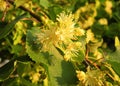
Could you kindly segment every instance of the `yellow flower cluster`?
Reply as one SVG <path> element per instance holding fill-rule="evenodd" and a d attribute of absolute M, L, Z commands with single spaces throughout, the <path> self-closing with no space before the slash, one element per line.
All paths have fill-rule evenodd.
<path fill-rule="evenodd" d="M 42 29 L 40 33 L 38 34 L 37 35 L 38 39 L 43 46 L 42 49 L 44 51 L 50 51 L 51 46 L 54 46 L 60 49 L 65 55 L 65 59 L 68 60 L 69 60 L 71 54 L 72 56 L 74 52 L 79 51 L 75 49 L 77 49 L 81 46 L 81 43 L 80 42 L 73 42 L 73 40 L 75 41 L 76 39 L 76 41 L 79 39 L 76 37 L 81 36 L 83 36 L 85 32 L 84 30 L 79 27 L 76 26 L 76 21 L 75 23 L 74 15 L 72 13 L 68 13 L 68 14 L 64 12 L 62 12 L 61 14 L 60 12 L 60 16 L 59 14 L 56 20 L 58 21 L 51 24 L 47 26 L 49 27 L 47 27 Z M 62 46 L 64 45 L 65 47 Z M 76 48 L 77 46 L 78 48 Z"/>
<path fill-rule="evenodd" d="M 84 71 L 76 71 L 78 79 L 80 80 L 79 86 L 84 86 L 82 85 L 89 86 L 104 86 L 104 83 L 103 82 L 105 81 L 104 76 L 105 78 L 105 73 L 101 72 L 103 71 L 97 70 L 89 70 L 91 69 L 87 70 L 86 74 Z"/>
<path fill-rule="evenodd" d="M 71 57 L 77 57 L 80 49 L 81 49 L 82 46 L 81 42 L 73 42 L 68 45 L 66 50 L 65 51 L 65 56 L 64 57 L 66 61 L 70 60 L 73 61 L 75 60 Z"/>
<path fill-rule="evenodd" d="M 80 26 L 84 29 L 86 29 L 90 27 L 94 24 L 95 20 L 95 18 L 97 15 L 97 10 L 96 10 L 98 6 L 94 6 L 99 4 L 98 3 L 98 1 L 96 1 L 97 4 L 92 4 L 94 3 L 90 4 L 86 3 L 85 6 L 80 7 L 76 12 L 75 15 L 75 17 L 78 21 L 79 19 L 79 22 Z"/>
<path fill-rule="evenodd" d="M 4 11 L 6 9 L 6 5 L 7 5 L 5 1 L 4 0 L 0 0 L 0 11 Z"/>
<path fill-rule="evenodd" d="M 105 4 L 106 8 L 105 6 L 105 10 L 110 16 L 112 13 L 112 8 L 113 6 L 112 1 L 108 0 L 106 0 Z"/>

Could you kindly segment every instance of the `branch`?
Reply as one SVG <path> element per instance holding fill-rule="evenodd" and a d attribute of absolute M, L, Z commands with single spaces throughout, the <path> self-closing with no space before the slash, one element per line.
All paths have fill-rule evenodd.
<path fill-rule="evenodd" d="M 30 12 L 30 15 L 40 22 L 43 23 L 41 17 L 33 12 L 27 8 L 23 6 L 21 6 L 17 7 L 23 10 L 28 12 L 29 14 Z M 8 0 L 9 3 L 13 5 L 14 5 L 14 1 L 12 0 Z"/>

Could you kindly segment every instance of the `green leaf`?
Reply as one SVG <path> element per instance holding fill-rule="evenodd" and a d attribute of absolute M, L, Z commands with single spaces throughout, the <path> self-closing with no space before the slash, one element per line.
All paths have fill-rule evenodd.
<path fill-rule="evenodd" d="M 12 51 L 10 51 L 14 54 L 19 55 L 17 56 L 22 55 L 24 54 L 24 52 L 23 54 L 24 50 L 23 46 L 19 45 L 13 45 L 12 47 Z"/>
<path fill-rule="evenodd" d="M 48 55 L 46 54 L 48 53 L 41 53 L 39 48 L 42 46 L 39 44 L 37 44 L 36 39 L 35 32 L 36 34 L 39 30 L 39 28 L 35 27 L 37 28 L 34 28 L 30 30 L 27 31 L 26 45 L 27 52 L 31 59 L 37 63 L 40 63 L 49 64 L 49 59 L 48 58 L 50 57 L 45 57 L 44 54 Z"/>
<path fill-rule="evenodd" d="M 53 64 L 48 66 L 49 81 L 49 86 L 74 86 L 77 80 L 75 71 L 73 65 L 69 62 L 67 62 L 59 58 L 55 57 L 54 58 Z"/>
<path fill-rule="evenodd" d="M 107 36 L 111 38 L 115 38 L 113 37 L 118 36 L 120 39 L 120 35 L 119 32 L 120 34 L 120 29 L 117 28 L 120 28 L 120 22 L 117 23 L 114 23 L 110 24 L 108 29 L 105 34 Z"/>
<path fill-rule="evenodd" d="M 97 9 L 97 14 L 96 19 L 103 18 L 104 17 L 105 18 L 109 18 L 109 14 L 105 11 L 104 7 L 102 5 L 98 8 Z"/>
<path fill-rule="evenodd" d="M 30 62 L 25 62 L 17 61 L 17 72 L 20 76 L 24 76 L 23 75 L 28 73 L 30 70 L 31 69 Z"/>
<path fill-rule="evenodd" d="M 31 0 L 15 0 L 14 3 L 16 7 L 18 7 L 26 3 L 27 2 Z"/>
<path fill-rule="evenodd" d="M 0 68 L 0 82 L 5 80 L 6 79 L 11 75 L 9 74 L 12 74 L 14 70 L 14 61 L 11 61 L 9 62 Z"/>
<path fill-rule="evenodd" d="M 18 21 L 26 16 L 26 13 L 22 15 L 17 17 L 16 19 L 12 21 L 8 24 L 3 27 L 0 27 L 0 39 L 5 37 L 6 36 L 12 31 L 14 26 Z"/>
<path fill-rule="evenodd" d="M 49 15 L 51 19 L 51 20 L 55 21 L 56 20 L 56 16 L 61 12 L 62 12 L 63 9 L 62 8 L 58 6 L 53 6 L 55 7 L 49 7 L 48 11 L 49 9 L 48 13 L 49 11 Z"/>
<path fill-rule="evenodd" d="M 109 54 L 110 57 L 107 59 L 108 63 L 110 63 L 113 68 L 116 72 L 118 74 L 119 74 L 120 77 L 120 67 L 117 65 L 120 65 L 120 45 L 118 49 L 117 47 L 117 50 L 114 52 Z"/>
<path fill-rule="evenodd" d="M 20 78 L 20 84 L 21 82 L 20 86 L 38 86 L 35 84 L 30 82 L 30 81 L 23 78 Z"/>
<path fill-rule="evenodd" d="M 50 5 L 50 4 L 48 0 L 40 0 L 40 5 L 44 7 L 46 10 Z"/>
<path fill-rule="evenodd" d="M 95 22 L 92 27 L 92 32 L 96 35 L 103 35 L 107 29 L 107 26 L 99 24 L 98 22 Z"/>
<path fill-rule="evenodd" d="M 119 76 L 120 76 L 120 66 L 119 68 L 120 62 L 112 61 L 113 60 L 108 60 L 108 63 L 111 64 L 112 67 Z"/>
<path fill-rule="evenodd" d="M 19 78 L 10 78 L 6 80 L 5 80 L 2 85 L 5 86 L 20 86 L 19 82 Z"/>

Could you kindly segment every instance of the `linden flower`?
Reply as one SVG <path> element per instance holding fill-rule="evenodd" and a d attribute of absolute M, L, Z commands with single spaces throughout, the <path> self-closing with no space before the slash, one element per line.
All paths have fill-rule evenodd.
<path fill-rule="evenodd" d="M 35 83 L 39 81 L 40 75 L 39 73 L 33 73 L 30 78 L 31 79 L 33 83 Z"/>
<path fill-rule="evenodd" d="M 49 51 L 51 46 L 59 47 L 60 49 L 60 44 L 64 44 L 67 45 L 71 42 L 73 41 L 71 40 L 77 40 L 77 36 L 81 36 L 84 35 L 85 31 L 84 33 L 84 30 L 80 29 L 79 27 L 75 27 L 76 22 L 74 20 L 74 16 L 70 13 L 71 14 L 67 14 L 64 12 L 62 13 L 59 15 L 58 14 L 57 22 L 58 20 L 57 24 L 56 21 L 54 24 L 50 24 L 47 29 L 42 29 L 40 33 L 38 34 L 37 35 L 38 39 L 42 45 L 42 47 L 43 45 L 42 50 Z"/>
<path fill-rule="evenodd" d="M 86 72 L 86 76 L 84 80 L 83 79 L 83 83 L 86 85 L 84 86 L 104 86 L 104 82 L 103 84 L 104 80 L 104 79 L 105 74 L 101 71 L 99 70 L 90 70 Z"/>
<path fill-rule="evenodd" d="M 73 28 L 74 28 L 75 22 L 74 21 L 74 17 L 71 13 L 67 14 L 64 12 L 62 13 L 59 14 L 61 15 L 58 15 L 57 21 L 59 22 L 59 26 L 63 28 L 68 28 L 66 27 Z"/>
<path fill-rule="evenodd" d="M 68 45 L 66 50 L 65 51 L 64 59 L 67 61 L 70 60 L 75 61 L 73 60 L 74 56 L 76 59 L 82 46 L 83 45 L 79 42 L 73 42 Z"/>
<path fill-rule="evenodd" d="M 79 80 L 80 81 L 84 81 L 86 77 L 86 76 L 85 72 L 81 71 L 76 71 L 77 75 L 77 77 Z"/>
<path fill-rule="evenodd" d="M 95 21 L 94 18 L 95 17 L 90 17 L 86 20 L 85 21 L 85 22 L 83 26 L 83 28 L 87 28 L 93 25 L 94 21 Z"/>
<path fill-rule="evenodd" d="M 56 28 L 52 28 L 45 30 L 46 29 L 42 30 L 41 31 L 38 35 L 37 33 L 38 39 L 39 41 L 40 39 L 40 44 L 41 42 L 43 46 L 42 49 L 44 51 L 49 51 L 50 49 L 51 44 L 52 45 L 56 45 L 56 44 L 58 41 L 58 39 L 56 35 L 55 34 Z"/>
<path fill-rule="evenodd" d="M 80 21 L 79 22 L 80 26 L 84 29 L 86 29 L 91 26 L 92 26 L 95 20 L 96 15 L 97 17 L 97 12 L 96 8 L 98 8 L 96 6 L 92 4 L 87 4 L 86 2 L 86 5 L 82 7 L 81 7 L 76 11 L 75 16 L 76 19 Z M 97 0 L 97 1 L 98 1 L 99 0 Z"/>
<path fill-rule="evenodd" d="M 78 86 L 105 86 L 104 81 L 105 83 L 105 75 L 106 75 L 103 71 L 97 70 L 90 70 L 90 66 L 89 68 L 88 66 L 86 74 L 84 71 L 78 71 L 80 70 L 76 71 L 77 75 L 77 77 L 79 80 L 81 84 Z"/>
<path fill-rule="evenodd" d="M 113 6 L 112 1 L 107 0 L 105 3 L 106 6 L 105 9 L 106 12 L 111 15 L 112 13 L 112 9 L 111 9 Z"/>
<path fill-rule="evenodd" d="M 57 20 L 59 23 L 58 22 L 59 26 L 57 29 L 56 34 L 58 38 L 59 36 L 59 41 L 61 41 L 67 44 L 68 43 L 69 43 L 71 39 L 74 39 L 75 40 L 77 35 L 78 36 L 84 35 L 85 32 L 81 29 L 80 28 L 76 28 L 75 26 L 76 22 L 74 21 L 74 17 L 71 13 L 69 14 L 65 14 L 65 12 L 64 12 L 59 15 L 58 16 Z"/>
<path fill-rule="evenodd" d="M 4 0 L 0 0 L 0 11 L 4 11 L 6 9 L 6 5 L 7 5 L 5 1 Z"/>
<path fill-rule="evenodd" d="M 107 25 L 108 23 L 107 19 L 105 18 L 101 18 L 101 20 L 100 18 L 98 22 L 102 25 Z"/>
<path fill-rule="evenodd" d="M 90 28 L 89 31 L 88 29 L 86 34 L 87 34 L 86 42 L 89 43 L 89 41 L 91 41 L 95 40 L 93 32 L 92 32 Z"/>
<path fill-rule="evenodd" d="M 59 25 L 57 29 L 56 34 L 59 38 L 59 40 L 65 43 L 69 42 L 71 39 L 74 39 L 74 30 L 75 22 L 73 21 L 74 19 L 72 14 L 71 13 L 67 15 L 63 12 L 63 13 L 60 14 L 57 19 Z"/>

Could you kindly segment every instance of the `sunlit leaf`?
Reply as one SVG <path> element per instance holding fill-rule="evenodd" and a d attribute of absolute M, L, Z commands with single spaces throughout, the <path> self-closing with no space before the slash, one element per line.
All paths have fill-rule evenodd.
<path fill-rule="evenodd" d="M 48 64 L 49 63 L 49 59 L 51 58 L 48 57 L 44 57 L 43 53 L 40 52 L 40 46 L 42 46 L 37 44 L 35 34 L 39 29 L 37 27 L 35 30 L 35 28 L 31 30 L 28 30 L 27 35 L 27 39 L 26 44 L 27 52 L 31 59 L 37 63 L 41 63 Z"/>
<path fill-rule="evenodd" d="M 20 45 L 14 45 L 13 44 L 11 53 L 13 53 L 17 55 L 23 55 L 25 51 L 23 47 Z"/>
<path fill-rule="evenodd" d="M 31 69 L 30 62 L 25 62 L 17 61 L 17 72 L 21 77 L 25 77 L 23 76 L 28 73 L 30 70 Z"/>
<path fill-rule="evenodd" d="M 29 1 L 31 0 L 15 0 L 14 3 L 16 6 L 17 7 L 18 7 L 24 4 Z"/>
<path fill-rule="evenodd" d="M 53 64 L 48 67 L 48 69 L 49 73 L 48 71 L 49 77 L 49 86 L 62 86 L 67 85 L 68 86 L 73 85 L 74 86 L 76 82 L 77 78 L 76 79 L 76 74 L 72 64 L 69 62 L 65 62 L 64 60 L 60 60 L 62 59 L 55 57 L 57 58 L 54 58 Z"/>
<path fill-rule="evenodd" d="M 109 54 L 109 58 L 107 59 L 108 63 L 110 63 L 112 67 L 116 72 L 116 73 L 120 75 L 120 67 L 117 65 L 120 65 L 120 46 L 117 46 L 116 51 L 112 53 Z"/>

